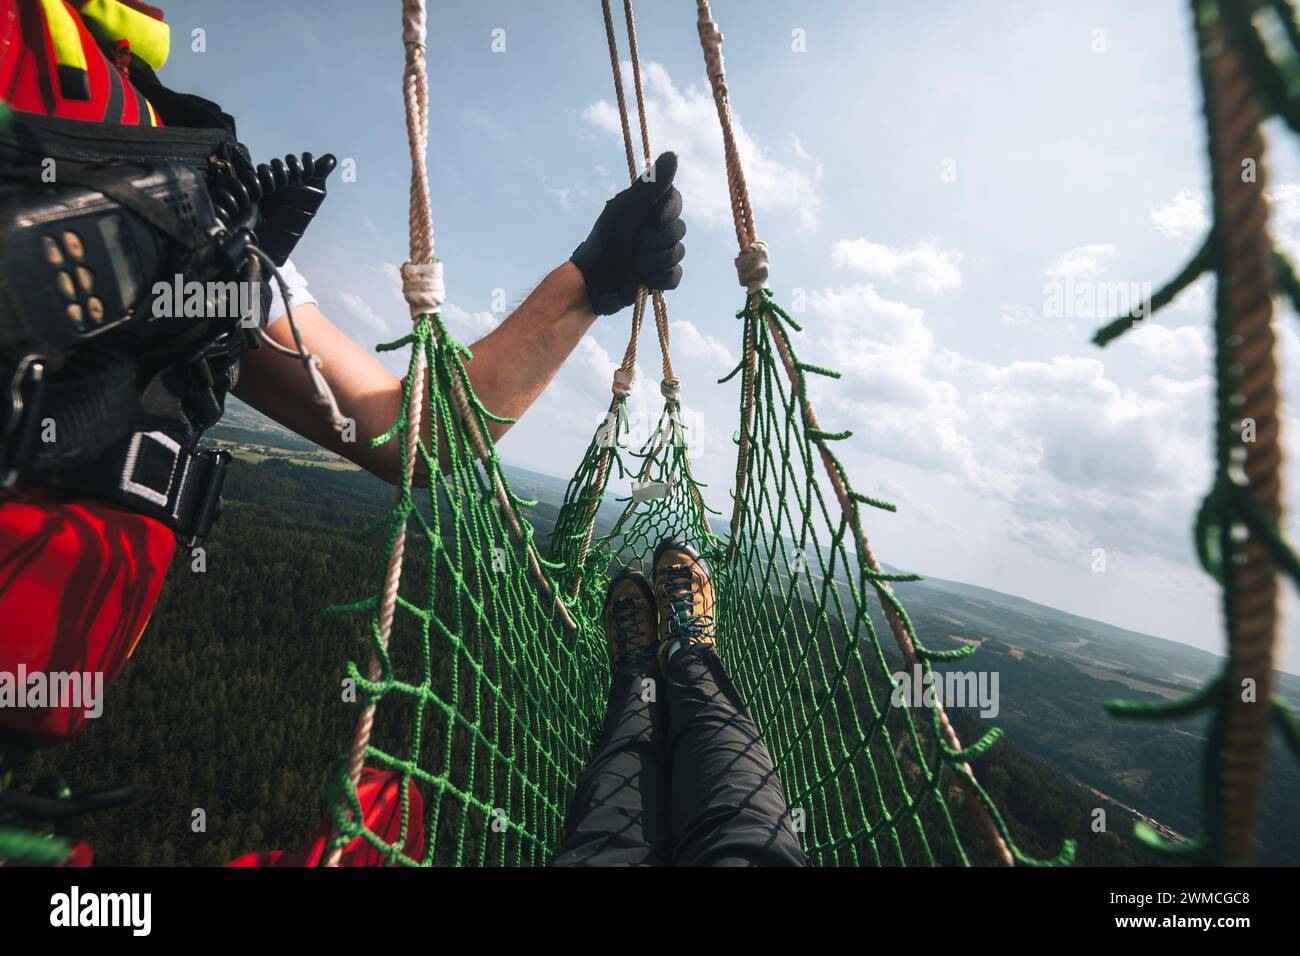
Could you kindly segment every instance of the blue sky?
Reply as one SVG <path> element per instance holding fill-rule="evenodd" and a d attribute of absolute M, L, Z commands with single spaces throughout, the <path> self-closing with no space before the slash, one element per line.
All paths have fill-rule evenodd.
<path fill-rule="evenodd" d="M 1198 285 L 1132 339 L 1099 351 L 1087 342 L 1106 307 L 1075 296 L 1135 294 L 1177 272 L 1203 236 L 1206 174 L 1190 23 L 1180 0 L 1129 2 L 714 2 L 760 237 L 772 246 L 772 285 L 780 301 L 801 307 L 800 356 L 844 371 L 813 394 L 825 427 L 855 431 L 843 453 L 857 488 L 898 502 L 898 516 L 876 515 L 867 526 L 877 553 L 893 565 L 995 588 L 1099 619 L 1214 650 L 1222 648 L 1215 589 L 1193 563 L 1190 517 L 1210 478 L 1208 288 Z M 585 236 L 606 197 L 626 178 L 599 5 L 592 0 L 447 0 L 430 4 L 431 178 L 438 254 L 445 262 L 453 331 L 470 342 L 503 318 L 493 302 L 516 303 Z M 295 257 L 327 315 L 365 345 L 400 336 L 407 322 L 393 275 L 405 257 L 408 160 L 402 119 L 399 3 L 382 2 L 172 2 L 164 4 L 174 34 L 165 82 L 221 102 L 258 161 L 290 151 L 332 152 L 355 163 L 355 182 L 339 182 Z M 707 91 L 691 3 L 640 3 L 638 33 L 647 75 L 653 147 L 679 151 L 688 232 L 684 282 L 668 301 L 695 459 L 716 508 L 728 500 L 737 416 L 735 387 L 714 384 L 738 358 L 740 302 L 716 117 Z M 561 477 L 570 474 L 608 401 L 609 377 L 626 343 L 627 314 L 601 320 L 550 390 L 500 447 L 505 460 Z M 1300 168 L 1295 141 L 1274 128 L 1267 160 L 1279 242 L 1300 251 Z M 656 345 L 646 331 L 634 409 L 657 415 Z M 1279 313 L 1285 386 L 1300 354 L 1294 314 Z M 1284 665 L 1300 672 L 1300 620 L 1288 595 Z M 193 50 L 192 30 L 203 29 L 204 53 Z"/>

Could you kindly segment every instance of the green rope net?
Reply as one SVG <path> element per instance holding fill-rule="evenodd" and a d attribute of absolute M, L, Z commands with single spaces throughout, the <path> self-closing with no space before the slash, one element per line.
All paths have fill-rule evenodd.
<path fill-rule="evenodd" d="M 369 681 L 354 662 L 346 670 L 358 689 L 358 703 L 382 701 L 366 757 L 368 765 L 397 771 L 402 780 L 402 837 L 387 843 L 361 823 L 357 793 L 341 765 L 326 799 L 336 822 L 335 847 L 359 835 L 394 862 L 462 865 L 543 864 L 560 836 L 567 800 L 579 777 L 597 727 L 608 666 L 590 628 L 571 632 L 555 609 L 552 565 L 531 562 L 533 529 L 520 510 L 532 504 L 512 495 L 494 450 L 485 461 L 477 456 L 453 397 L 458 389 L 469 398 L 469 411 L 482 431 L 493 417 L 474 397 L 464 363 L 469 351 L 452 340 L 439 314 L 420 317 L 411 336 L 381 348 L 413 347 L 407 388 L 416 376 L 416 353 L 423 352 L 429 371 L 426 408 L 434 433 L 443 436 L 444 461 L 422 440 L 416 446 L 431 480 L 427 491 L 404 484 L 392 512 L 368 533 L 386 533 L 385 554 L 402 527 L 411 526 L 396 614 L 387 648 L 380 642 L 379 592 L 329 613 L 367 616 L 383 673 L 378 681 Z M 425 850 L 418 860 L 402 852 L 409 827 L 408 782 L 419 787 L 425 806 Z M 373 443 L 397 440 L 405 448 L 408 424 L 405 410 L 391 430 Z"/>
<path fill-rule="evenodd" d="M 405 486 L 391 514 L 377 528 L 391 541 L 405 522 L 416 528 L 388 649 L 379 646 L 379 593 L 332 613 L 366 615 L 382 666 L 382 678 L 368 681 L 354 662 L 346 670 L 360 691 L 359 702 L 382 701 L 366 761 L 416 783 L 424 797 L 426 845 L 418 860 L 403 852 L 410 808 L 404 804 L 402 838 L 388 843 L 361 823 L 359 799 L 341 767 L 327 798 L 337 827 L 336 846 L 360 836 L 394 862 L 409 864 L 527 865 L 545 863 L 560 839 L 570 799 L 602 722 L 611 670 L 599 621 L 609 576 L 626 563 L 647 566 L 657 541 L 674 534 L 695 543 L 714 567 L 719 606 L 718 651 L 760 726 L 789 797 L 793 817 L 811 859 L 824 864 L 965 864 L 991 861 L 996 851 L 976 823 L 976 804 L 1019 861 L 1032 862 L 1015 849 L 1001 817 L 963 765 L 994 742 L 995 732 L 963 752 L 946 746 L 935 709 L 921 714 L 888 702 L 902 657 L 882 645 L 868 607 L 873 599 L 903 613 L 888 583 L 916 577 L 873 572 L 854 552 L 858 504 L 889 506 L 853 492 L 854 512 L 843 516 L 816 469 L 820 446 L 841 437 L 805 428 L 806 372 L 835 373 L 805 365 L 791 388 L 775 354 L 768 319 L 789 348 L 794 323 L 764 292 L 740 313 L 755 358 L 743 382 L 754 396 L 739 529 L 734 538 L 714 527 L 691 463 L 679 401 L 668 398 L 656 432 L 636 451 L 624 446 L 626 398 L 615 398 L 569 486 L 549 545 L 550 560 L 529 563 L 533 531 L 495 456 L 478 459 L 453 396 L 461 388 L 480 427 L 493 417 L 474 399 L 464 363 L 467 350 L 452 340 L 438 315 L 423 317 L 404 343 L 424 352 L 430 370 L 428 404 L 446 453 L 442 464 L 424 441 L 417 448 L 433 479 L 428 492 Z M 632 479 L 633 492 L 612 528 L 596 534 L 597 512 L 615 476 Z M 928 652 L 909 630 L 924 668 L 957 655 Z M 379 441 L 406 441 L 405 416 Z M 576 627 L 566 627 L 553 595 L 563 602 Z M 1068 842 L 1055 862 L 1070 860 L 1074 845 Z"/>
<path fill-rule="evenodd" d="M 712 567 L 717 599 L 717 650 L 762 732 L 787 793 L 793 826 L 812 862 L 830 865 L 1036 863 L 1022 853 L 968 764 L 999 738 L 996 730 L 964 748 L 941 706 L 894 701 L 895 674 L 905 667 L 924 672 L 975 650 L 932 652 L 921 643 L 891 585 L 917 576 L 885 574 L 870 551 L 859 513 L 862 506 L 893 507 L 854 491 L 830 444 L 850 436 L 820 430 L 808 400 L 807 375 L 837 373 L 797 361 L 790 333 L 799 328 L 765 290 L 751 288 L 741 313 L 743 345 L 740 373 L 740 430 L 731 521 L 716 523 L 692 467 L 661 302 L 654 305 L 663 356 L 665 404 L 655 432 L 637 449 L 627 447 L 627 382 L 616 376 L 614 399 L 568 486 L 542 560 L 525 502 L 514 496 L 486 431 L 493 417 L 475 397 L 464 363 L 469 351 L 451 339 L 439 314 L 420 316 L 412 336 L 386 348 L 413 345 L 408 388 L 426 364 L 434 447 L 413 439 L 407 410 L 380 439 L 415 448 L 432 479 L 426 496 L 404 479 L 396 506 L 375 531 L 387 531 L 388 570 L 401 569 L 400 596 L 389 628 L 382 580 L 368 598 L 332 612 L 367 616 L 375 658 L 368 675 L 348 664 L 362 712 L 350 767 L 342 763 L 326 797 L 335 825 L 331 851 L 360 838 L 393 864 L 545 864 L 561 839 L 568 807 L 602 722 L 611 675 L 601 619 L 609 579 L 626 565 L 649 571 L 652 551 L 667 536 L 692 543 Z M 401 783 L 401 827 L 394 840 L 366 827 L 357 790 L 357 755 L 365 741 L 365 763 L 397 773 Z M 613 526 L 597 527 L 611 480 L 632 483 Z M 411 784 L 419 791 L 426 815 L 422 853 L 406 845 L 411 826 Z M 625 4 L 645 157 L 649 158 L 630 4 Z M 603 6 L 620 109 L 624 104 L 609 3 Z M 400 549 L 410 527 L 418 546 L 403 569 Z M 630 173 L 637 175 L 626 113 L 622 115 Z M 1069 863 L 1075 846 L 1068 840 L 1052 863 Z M 643 294 L 633 312 L 637 331 L 647 300 Z M 634 340 L 620 373 L 630 375 Z"/>

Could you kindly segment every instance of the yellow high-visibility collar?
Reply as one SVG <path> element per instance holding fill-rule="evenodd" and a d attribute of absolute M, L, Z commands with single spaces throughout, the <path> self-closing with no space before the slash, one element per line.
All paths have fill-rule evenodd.
<path fill-rule="evenodd" d="M 133 53 L 155 70 L 160 69 L 169 57 L 170 31 L 168 24 L 118 0 L 85 0 L 78 7 L 87 27 L 101 43 L 127 39 Z"/>

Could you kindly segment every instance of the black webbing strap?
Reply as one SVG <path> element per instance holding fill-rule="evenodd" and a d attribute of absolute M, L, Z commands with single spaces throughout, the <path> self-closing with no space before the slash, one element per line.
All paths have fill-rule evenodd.
<path fill-rule="evenodd" d="M 225 451 L 202 447 L 188 448 L 162 431 L 134 431 L 91 462 L 47 473 L 36 472 L 31 477 L 32 483 L 107 500 L 158 520 L 176 532 L 184 544 L 195 544 L 207 537 L 221 509 L 221 492 L 230 455 Z"/>
<path fill-rule="evenodd" d="M 170 237 L 190 248 L 196 246 L 194 229 L 183 221 L 164 203 L 138 188 L 121 176 L 120 172 L 99 168 L 72 168 L 59 169 L 59 183 L 84 186 L 115 200 Z M 25 167 L 0 167 L 0 178 L 42 183 L 42 169 Z"/>
<path fill-rule="evenodd" d="M 124 357 L 105 352 L 94 357 L 93 364 L 80 370 L 76 376 L 46 378 L 39 400 L 26 411 L 39 422 L 50 420 L 56 429 L 53 439 L 35 442 L 29 462 L 16 463 L 23 467 L 48 468 L 71 463 L 98 454 L 127 432 L 132 421 L 139 418 L 140 399 L 135 381 L 136 371 L 135 365 Z"/>

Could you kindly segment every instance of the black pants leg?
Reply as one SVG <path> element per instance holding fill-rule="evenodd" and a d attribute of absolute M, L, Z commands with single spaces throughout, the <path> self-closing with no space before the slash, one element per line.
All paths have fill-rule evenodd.
<path fill-rule="evenodd" d="M 669 863 L 667 720 L 662 684 L 654 673 L 638 669 L 621 671 L 614 676 L 604 729 L 576 791 L 563 840 L 552 861 L 553 866 L 661 866 Z"/>
<path fill-rule="evenodd" d="M 665 682 L 670 724 L 672 864 L 683 866 L 805 866 L 807 861 L 791 825 L 784 792 L 756 728 L 713 648 L 696 644 L 675 653 L 667 665 Z"/>

